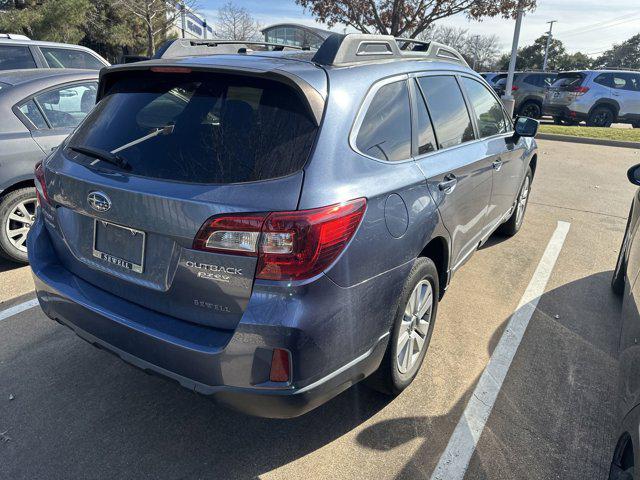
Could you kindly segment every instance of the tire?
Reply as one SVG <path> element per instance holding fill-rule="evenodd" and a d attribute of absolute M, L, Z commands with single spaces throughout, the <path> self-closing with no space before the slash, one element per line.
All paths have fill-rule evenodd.
<path fill-rule="evenodd" d="M 558 117 L 556 116 L 554 117 L 553 118 L 553 123 L 556 125 L 561 125 L 563 124 L 563 120 L 562 117 Z"/>
<path fill-rule="evenodd" d="M 634 128 L 640 128 L 640 122 L 635 122 L 637 123 L 633 123 L 632 126 Z"/>
<path fill-rule="evenodd" d="M 615 113 L 610 107 L 606 106 L 600 106 L 594 108 L 589 114 L 587 121 L 587 126 L 592 127 L 604 127 L 608 128 L 615 120 Z"/>
<path fill-rule="evenodd" d="M 4 196 L 0 202 L 0 256 L 17 263 L 27 263 L 26 238 L 26 234 L 35 218 L 36 196 L 36 192 L 34 187 L 27 187 L 10 192 Z M 24 221 L 20 220 L 24 217 Z"/>
<path fill-rule="evenodd" d="M 632 212 L 632 208 L 629 213 L 624 235 L 617 260 L 615 269 L 612 276 L 611 283 L 612 292 L 618 296 L 622 296 L 624 292 L 626 280 L 625 282 L 627 266 L 626 251 L 627 245 Z"/>
<path fill-rule="evenodd" d="M 439 294 L 439 286 L 438 273 L 435 265 L 432 260 L 426 257 L 420 257 L 415 260 L 399 298 L 398 306 L 391 332 L 389 343 L 383 359 L 377 371 L 369 378 L 367 383 L 373 388 L 386 394 L 396 395 L 403 391 L 415 378 L 424 360 L 432 335 L 437 313 Z M 416 295 L 425 302 L 430 294 L 431 300 L 421 319 L 409 314 L 415 310 L 410 306 L 415 304 Z M 423 343 L 417 354 L 411 354 L 408 348 L 415 349 L 419 344 L 419 337 Z"/>
<path fill-rule="evenodd" d="M 538 119 L 542 116 L 542 110 L 541 106 L 536 102 L 530 100 L 521 105 L 518 112 L 520 116 L 523 116 Z"/>
<path fill-rule="evenodd" d="M 499 232 L 507 236 L 513 236 L 519 231 L 523 223 L 529 199 L 533 176 L 530 166 L 528 167 L 525 177 L 517 196 L 515 209 L 507 221 L 498 228 Z"/>

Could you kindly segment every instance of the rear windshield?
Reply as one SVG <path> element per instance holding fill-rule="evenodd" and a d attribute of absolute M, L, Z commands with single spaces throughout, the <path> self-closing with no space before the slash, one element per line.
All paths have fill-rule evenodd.
<path fill-rule="evenodd" d="M 68 146 L 92 147 L 116 153 L 130 165 L 132 175 L 195 183 L 229 183 L 255 181 L 285 176 L 301 169 L 309 155 L 317 129 L 300 97 L 290 87 L 275 81 L 230 75 L 198 73 L 184 74 L 166 74 L 139 72 L 116 82 L 87 117 L 70 140 Z M 69 157 L 92 168 L 120 169 L 112 164 L 66 149 Z"/>
<path fill-rule="evenodd" d="M 568 73 L 562 73 L 558 74 L 556 80 L 552 85 L 552 87 L 561 89 L 580 86 L 584 78 L 584 74 L 577 72 L 570 72 Z"/>

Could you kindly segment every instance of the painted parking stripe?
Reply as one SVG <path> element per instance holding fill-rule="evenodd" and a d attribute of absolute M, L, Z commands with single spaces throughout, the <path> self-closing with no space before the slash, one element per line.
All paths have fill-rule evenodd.
<path fill-rule="evenodd" d="M 0 321 L 30 309 L 38 305 L 38 299 L 33 299 L 16 305 L 0 312 Z"/>
<path fill-rule="evenodd" d="M 432 475 L 430 480 L 463 480 L 468 466 L 518 347 L 523 337 L 529 322 L 545 289 L 569 230 L 570 223 L 559 221 L 533 276 L 516 310 L 512 316 L 481 377 Z"/>

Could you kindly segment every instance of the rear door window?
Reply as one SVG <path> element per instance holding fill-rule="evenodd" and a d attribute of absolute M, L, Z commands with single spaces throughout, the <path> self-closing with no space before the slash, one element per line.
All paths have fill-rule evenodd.
<path fill-rule="evenodd" d="M 40 47 L 41 50 L 50 68 L 74 68 L 98 70 L 105 66 L 102 62 L 88 52 L 73 49 L 63 48 Z"/>
<path fill-rule="evenodd" d="M 47 129 L 48 126 L 41 112 L 33 99 L 18 107 L 20 111 L 31 123 L 36 129 Z"/>
<path fill-rule="evenodd" d="M 411 157 L 411 119 L 408 88 L 405 80 L 383 85 L 376 93 L 369 106 L 358 132 L 356 140 L 356 146 L 359 151 L 374 158 L 389 161 L 405 160 Z"/>
<path fill-rule="evenodd" d="M 132 175 L 195 183 L 228 183 L 254 181 L 285 176 L 301 169 L 310 153 L 317 129 L 304 100 L 289 87 L 279 82 L 263 79 L 210 73 L 166 74 L 135 71 L 115 82 L 71 138 L 70 145 L 93 147 L 108 151 L 131 144 L 117 153 L 129 163 Z M 88 165 L 96 160 L 67 150 L 70 158 Z M 117 168 L 105 162 L 98 162 L 96 168 Z"/>
<path fill-rule="evenodd" d="M 468 96 L 470 102 L 473 107 L 480 136 L 482 138 L 505 133 L 507 132 L 507 123 L 503 111 L 502 104 L 479 82 L 473 79 L 466 77 L 462 77 L 461 79 Z"/>
<path fill-rule="evenodd" d="M 97 85 L 94 81 L 88 83 L 69 85 L 44 92 L 34 98 L 44 113 L 52 128 L 74 128 L 84 119 L 95 104 L 96 99 Z"/>
<path fill-rule="evenodd" d="M 437 145 L 431 119 L 427 110 L 424 99 L 417 89 L 416 107 L 417 113 L 417 130 L 418 150 L 418 154 L 421 155 L 437 150 Z"/>
<path fill-rule="evenodd" d="M 568 90 L 574 87 L 580 86 L 584 78 L 584 75 L 580 73 L 571 72 L 569 73 L 562 73 L 558 75 L 556 80 L 552 86 L 561 90 Z"/>
<path fill-rule="evenodd" d="M 454 76 L 429 76 L 419 78 L 418 82 L 427 104 L 435 129 L 439 148 L 448 148 L 474 139 L 473 126 L 461 91 Z"/>
<path fill-rule="evenodd" d="M 35 68 L 38 67 L 28 46 L 14 45 L 0 45 L 0 70 L 22 69 Z"/>

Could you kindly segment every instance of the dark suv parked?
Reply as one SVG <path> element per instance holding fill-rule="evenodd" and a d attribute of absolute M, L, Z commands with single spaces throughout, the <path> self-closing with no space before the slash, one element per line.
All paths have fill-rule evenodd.
<path fill-rule="evenodd" d="M 97 105 L 73 135 L 36 170 L 41 212 L 29 236 L 29 255 L 41 307 L 48 316 L 72 328 L 79 336 L 141 368 L 170 377 L 186 387 L 252 414 L 275 417 L 299 416 L 369 375 L 380 389 L 394 394 L 405 388 L 417 374 L 429 345 L 439 302 L 454 273 L 497 228 L 512 236 L 521 227 L 536 166 L 535 120 L 520 118 L 514 129 L 497 96 L 457 52 L 441 44 L 414 42 L 414 49 L 404 49 L 406 41 L 387 36 L 335 34 L 316 52 L 259 52 L 212 56 L 168 58 L 112 67 L 101 71 Z"/>
<path fill-rule="evenodd" d="M 557 74 L 553 72 L 518 72 L 514 74 L 512 90 L 512 95 L 515 101 L 514 111 L 516 115 L 525 116 L 533 118 L 540 118 L 542 114 L 542 109 L 545 92 L 555 80 Z M 494 83 L 494 88 L 501 98 L 505 93 L 506 79 L 506 75 Z"/>

